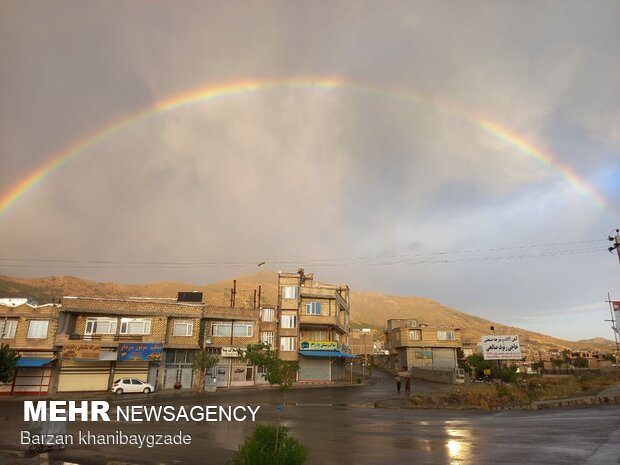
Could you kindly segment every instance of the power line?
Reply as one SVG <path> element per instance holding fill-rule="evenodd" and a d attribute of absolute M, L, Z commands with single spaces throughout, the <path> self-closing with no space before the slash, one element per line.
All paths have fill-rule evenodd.
<path fill-rule="evenodd" d="M 605 251 L 601 246 L 575 249 L 559 250 L 543 252 L 506 255 L 475 256 L 451 258 L 447 256 L 456 252 L 435 252 L 427 254 L 408 254 L 396 256 L 387 255 L 374 257 L 372 261 L 361 262 L 356 259 L 345 260 L 341 259 L 322 260 L 272 261 L 266 262 L 275 265 L 307 263 L 315 267 L 342 266 L 378 266 L 403 265 L 443 264 L 540 258 L 600 252 Z M 212 261 L 204 262 L 128 261 L 94 260 L 0 258 L 1 262 L 18 262 L 16 263 L 3 263 L 2 267 L 19 268 L 40 268 L 59 267 L 75 269 L 93 268 L 116 269 L 144 269 L 156 267 L 160 269 L 184 269 L 214 267 L 218 266 L 235 267 L 256 267 L 256 261 L 240 262 L 220 262 Z M 541 247 L 541 245 L 535 246 L 520 246 L 490 249 L 478 249 L 460 252 L 473 253 Z M 576 242 L 548 244 L 543 246 L 582 243 L 595 241 L 574 241 Z M 415 257 L 426 256 L 430 258 L 420 260 L 411 259 Z M 440 255 L 446 256 L 446 258 L 436 258 Z"/>

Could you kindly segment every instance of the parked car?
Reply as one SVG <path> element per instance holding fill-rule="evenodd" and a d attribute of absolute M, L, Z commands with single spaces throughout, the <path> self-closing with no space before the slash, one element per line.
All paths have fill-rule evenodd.
<path fill-rule="evenodd" d="M 153 385 L 135 378 L 123 378 L 121 379 L 115 380 L 112 386 L 111 391 L 119 395 L 125 393 L 137 392 L 141 392 L 147 394 L 153 392 L 155 389 Z"/>

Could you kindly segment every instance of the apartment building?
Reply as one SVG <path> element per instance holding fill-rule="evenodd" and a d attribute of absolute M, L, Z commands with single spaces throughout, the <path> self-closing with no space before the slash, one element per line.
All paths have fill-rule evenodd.
<path fill-rule="evenodd" d="M 417 320 L 411 319 L 390 319 L 387 323 L 388 328 L 385 332 L 386 342 L 386 347 L 390 354 L 390 363 L 393 370 L 408 371 L 414 367 L 441 370 L 452 370 L 457 367 L 457 358 L 456 349 L 462 347 L 460 328 L 436 328 L 423 324 L 419 324 Z"/>
<path fill-rule="evenodd" d="M 350 293 L 348 286 L 319 283 L 315 282 L 313 273 L 306 273 L 301 267 L 296 273 L 279 273 L 278 288 L 278 345 L 280 357 L 285 360 L 298 360 L 300 364 L 298 381 L 332 381 L 345 378 L 345 359 L 357 357 L 349 352 Z"/>
<path fill-rule="evenodd" d="M 17 351 L 20 357 L 17 363 L 16 375 L 11 383 L 0 384 L 0 395 L 17 394 L 26 394 L 41 395 L 50 392 L 54 373 L 53 368 L 56 361 L 56 352 L 54 346 L 54 339 L 58 322 L 60 304 L 54 304 L 38 305 L 29 303 L 28 299 L 23 298 L 2 298 L 0 302 L 0 343 L 5 344 Z"/>
<path fill-rule="evenodd" d="M 117 378 L 131 377 L 150 382 L 160 388 L 171 388 L 178 381 L 186 388 L 192 387 L 194 373 L 190 366 L 194 351 L 198 350 L 203 306 L 201 294 L 196 301 L 185 301 L 182 295 L 187 293 L 180 293 L 177 299 L 152 299 L 144 298 L 112 299 L 81 297 L 64 297 L 55 343 L 59 349 L 61 361 L 57 388 L 57 392 L 107 390 Z"/>
<path fill-rule="evenodd" d="M 218 387 L 250 386 L 264 382 L 264 378 L 260 377 L 256 367 L 247 364 L 239 354 L 239 350 L 243 350 L 249 345 L 258 343 L 261 336 L 261 315 L 270 313 L 251 308 L 239 308 L 205 305 L 203 314 L 204 336 L 204 348 L 215 355 L 219 356 L 219 362 L 214 370 L 216 379 L 216 383 Z M 276 323 L 269 321 L 268 326 Z"/>

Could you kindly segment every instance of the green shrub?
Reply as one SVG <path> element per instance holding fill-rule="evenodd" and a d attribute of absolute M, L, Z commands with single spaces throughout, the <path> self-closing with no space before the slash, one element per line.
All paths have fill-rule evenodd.
<path fill-rule="evenodd" d="M 512 366 L 510 367 L 505 367 L 499 368 L 495 367 L 492 369 L 493 377 L 507 383 L 512 383 L 516 382 L 517 378 L 516 367 Z"/>
<path fill-rule="evenodd" d="M 227 463 L 227 465 L 301 465 L 306 461 L 308 454 L 307 449 L 295 438 L 288 436 L 288 428 L 280 425 L 279 429 L 278 446 L 277 451 L 275 446 L 278 427 L 274 425 L 257 425 L 252 435 L 241 445 L 236 453 Z"/>

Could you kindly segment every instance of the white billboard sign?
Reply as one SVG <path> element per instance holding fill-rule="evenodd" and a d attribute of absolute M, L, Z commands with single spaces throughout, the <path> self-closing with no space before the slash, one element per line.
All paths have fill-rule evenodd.
<path fill-rule="evenodd" d="M 239 352 L 240 349 L 243 353 L 247 350 L 245 348 L 229 347 L 222 347 L 221 352 L 221 357 L 229 358 L 233 358 L 240 357 Z"/>
<path fill-rule="evenodd" d="M 488 336 L 482 336 L 482 349 L 484 360 L 520 360 L 522 357 L 518 335 L 490 335 Z"/>

